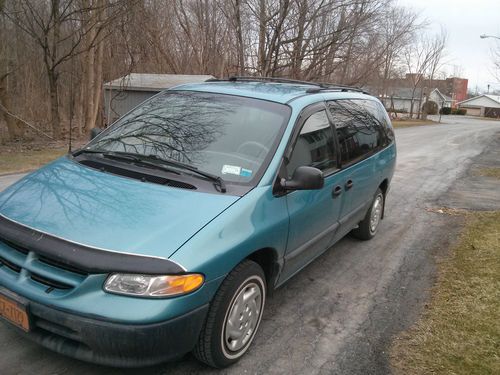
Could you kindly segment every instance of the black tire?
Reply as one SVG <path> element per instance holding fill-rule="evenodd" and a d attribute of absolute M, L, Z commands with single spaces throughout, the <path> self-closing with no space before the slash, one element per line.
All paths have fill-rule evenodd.
<path fill-rule="evenodd" d="M 377 189 L 377 191 L 373 199 L 369 209 L 364 218 L 359 224 L 358 228 L 351 231 L 352 236 L 361 240 L 370 240 L 376 235 L 381 218 L 384 209 L 385 201 L 385 197 L 381 189 Z M 378 199 L 379 199 L 378 203 L 381 209 L 378 214 L 379 216 L 376 227 L 373 229 L 371 225 L 371 220 L 373 211 L 377 208 L 376 205 Z"/>
<path fill-rule="evenodd" d="M 221 285 L 212 302 L 205 322 L 202 328 L 198 342 L 193 351 L 194 357 L 210 366 L 217 368 L 221 368 L 229 366 L 236 362 L 243 356 L 250 346 L 258 329 L 261 320 L 266 298 L 266 282 L 264 273 L 261 267 L 255 262 L 249 260 L 245 260 L 230 272 Z M 245 344 L 236 350 L 232 350 L 229 346 L 232 341 L 227 341 L 226 327 L 230 312 L 234 312 L 238 304 L 235 298 L 240 295 L 244 295 L 247 291 L 252 291 L 256 287 L 261 294 L 260 312 L 252 316 L 257 316 L 255 327 L 251 330 L 252 332 L 242 336 L 248 338 Z M 245 310 L 248 311 L 248 304 Z M 254 319 L 249 317 L 246 319 Z M 240 324 L 240 332 L 242 329 Z"/>

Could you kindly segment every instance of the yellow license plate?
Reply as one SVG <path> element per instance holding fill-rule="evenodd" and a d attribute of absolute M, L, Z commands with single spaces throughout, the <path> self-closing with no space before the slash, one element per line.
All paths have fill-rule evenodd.
<path fill-rule="evenodd" d="M 30 330 L 29 318 L 26 307 L 19 303 L 1 294 L 0 295 L 0 317 L 8 321 L 27 332 Z"/>

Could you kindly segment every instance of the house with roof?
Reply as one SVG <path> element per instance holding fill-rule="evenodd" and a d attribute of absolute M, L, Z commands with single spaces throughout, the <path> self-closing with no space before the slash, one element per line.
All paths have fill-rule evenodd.
<path fill-rule="evenodd" d="M 458 104 L 459 108 L 466 109 L 466 114 L 473 116 L 479 116 L 496 118 L 500 118 L 500 95 L 492 95 L 484 94 L 459 102 Z"/>
<path fill-rule="evenodd" d="M 153 74 L 131 73 L 109 82 L 104 83 L 104 110 L 106 118 L 106 124 L 110 124 L 147 99 L 165 89 L 188 83 L 199 83 L 215 77 L 208 75 L 192 75 L 170 74 Z"/>
<path fill-rule="evenodd" d="M 432 89 L 429 93 L 427 98 L 427 93 L 425 89 L 417 88 L 396 87 L 388 90 L 386 95 L 382 95 L 380 98 L 382 102 L 387 109 L 391 109 L 402 112 L 410 113 L 413 104 L 413 113 L 419 112 L 423 105 L 428 100 L 437 103 L 438 111 L 443 107 L 452 107 L 453 102 L 452 98 L 444 94 L 437 88 Z"/>
<path fill-rule="evenodd" d="M 377 84 L 380 86 L 370 87 L 370 92 L 377 93 L 387 109 L 394 109 L 395 111 L 410 112 L 413 106 L 413 113 L 418 113 L 423 104 L 427 100 L 435 102 L 438 108 L 447 107 L 455 108 L 457 102 L 467 99 L 467 92 L 468 80 L 464 78 L 453 77 L 444 79 L 429 79 L 417 74 L 407 73 L 404 77 L 392 78 Z M 427 98 L 425 94 L 429 94 Z M 416 88 L 415 83 L 418 83 Z"/>

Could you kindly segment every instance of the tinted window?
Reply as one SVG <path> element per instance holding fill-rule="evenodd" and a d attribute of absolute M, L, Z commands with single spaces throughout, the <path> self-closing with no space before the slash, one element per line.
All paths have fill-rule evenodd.
<path fill-rule="evenodd" d="M 337 133 L 340 148 L 341 160 L 344 165 L 365 158 L 381 147 L 384 143 L 384 131 L 380 122 L 375 115 L 376 109 L 375 102 L 367 100 L 338 100 L 329 102 L 329 107 Z"/>
<path fill-rule="evenodd" d="M 336 168 L 336 162 L 333 131 L 331 127 L 325 109 L 313 114 L 305 121 L 298 137 L 287 166 L 287 172 L 290 178 L 296 168 L 300 166 L 313 166 L 327 173 Z"/>
<path fill-rule="evenodd" d="M 263 171 L 279 140 L 280 131 L 288 121 L 290 110 L 287 106 L 260 100 L 228 95 L 186 91 L 167 91 L 158 95 L 141 105 L 118 121 L 89 144 L 87 148 L 92 150 L 127 152 L 145 155 L 153 155 L 163 159 L 170 159 L 194 166 L 200 170 L 217 175 L 230 182 L 247 183 Z"/>
<path fill-rule="evenodd" d="M 394 132 L 388 115 L 383 105 L 379 102 L 373 102 L 375 105 L 375 116 L 382 126 L 385 139 L 384 146 L 390 144 L 394 139 Z"/>

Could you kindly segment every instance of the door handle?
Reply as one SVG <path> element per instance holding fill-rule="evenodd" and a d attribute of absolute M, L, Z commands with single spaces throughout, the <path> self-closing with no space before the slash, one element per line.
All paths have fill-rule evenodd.
<path fill-rule="evenodd" d="M 345 189 L 348 190 L 352 188 L 353 186 L 353 182 L 350 178 L 346 183 L 345 185 Z"/>
<path fill-rule="evenodd" d="M 342 187 L 338 185 L 333 189 L 332 194 L 333 198 L 337 197 L 338 196 L 342 193 Z"/>

